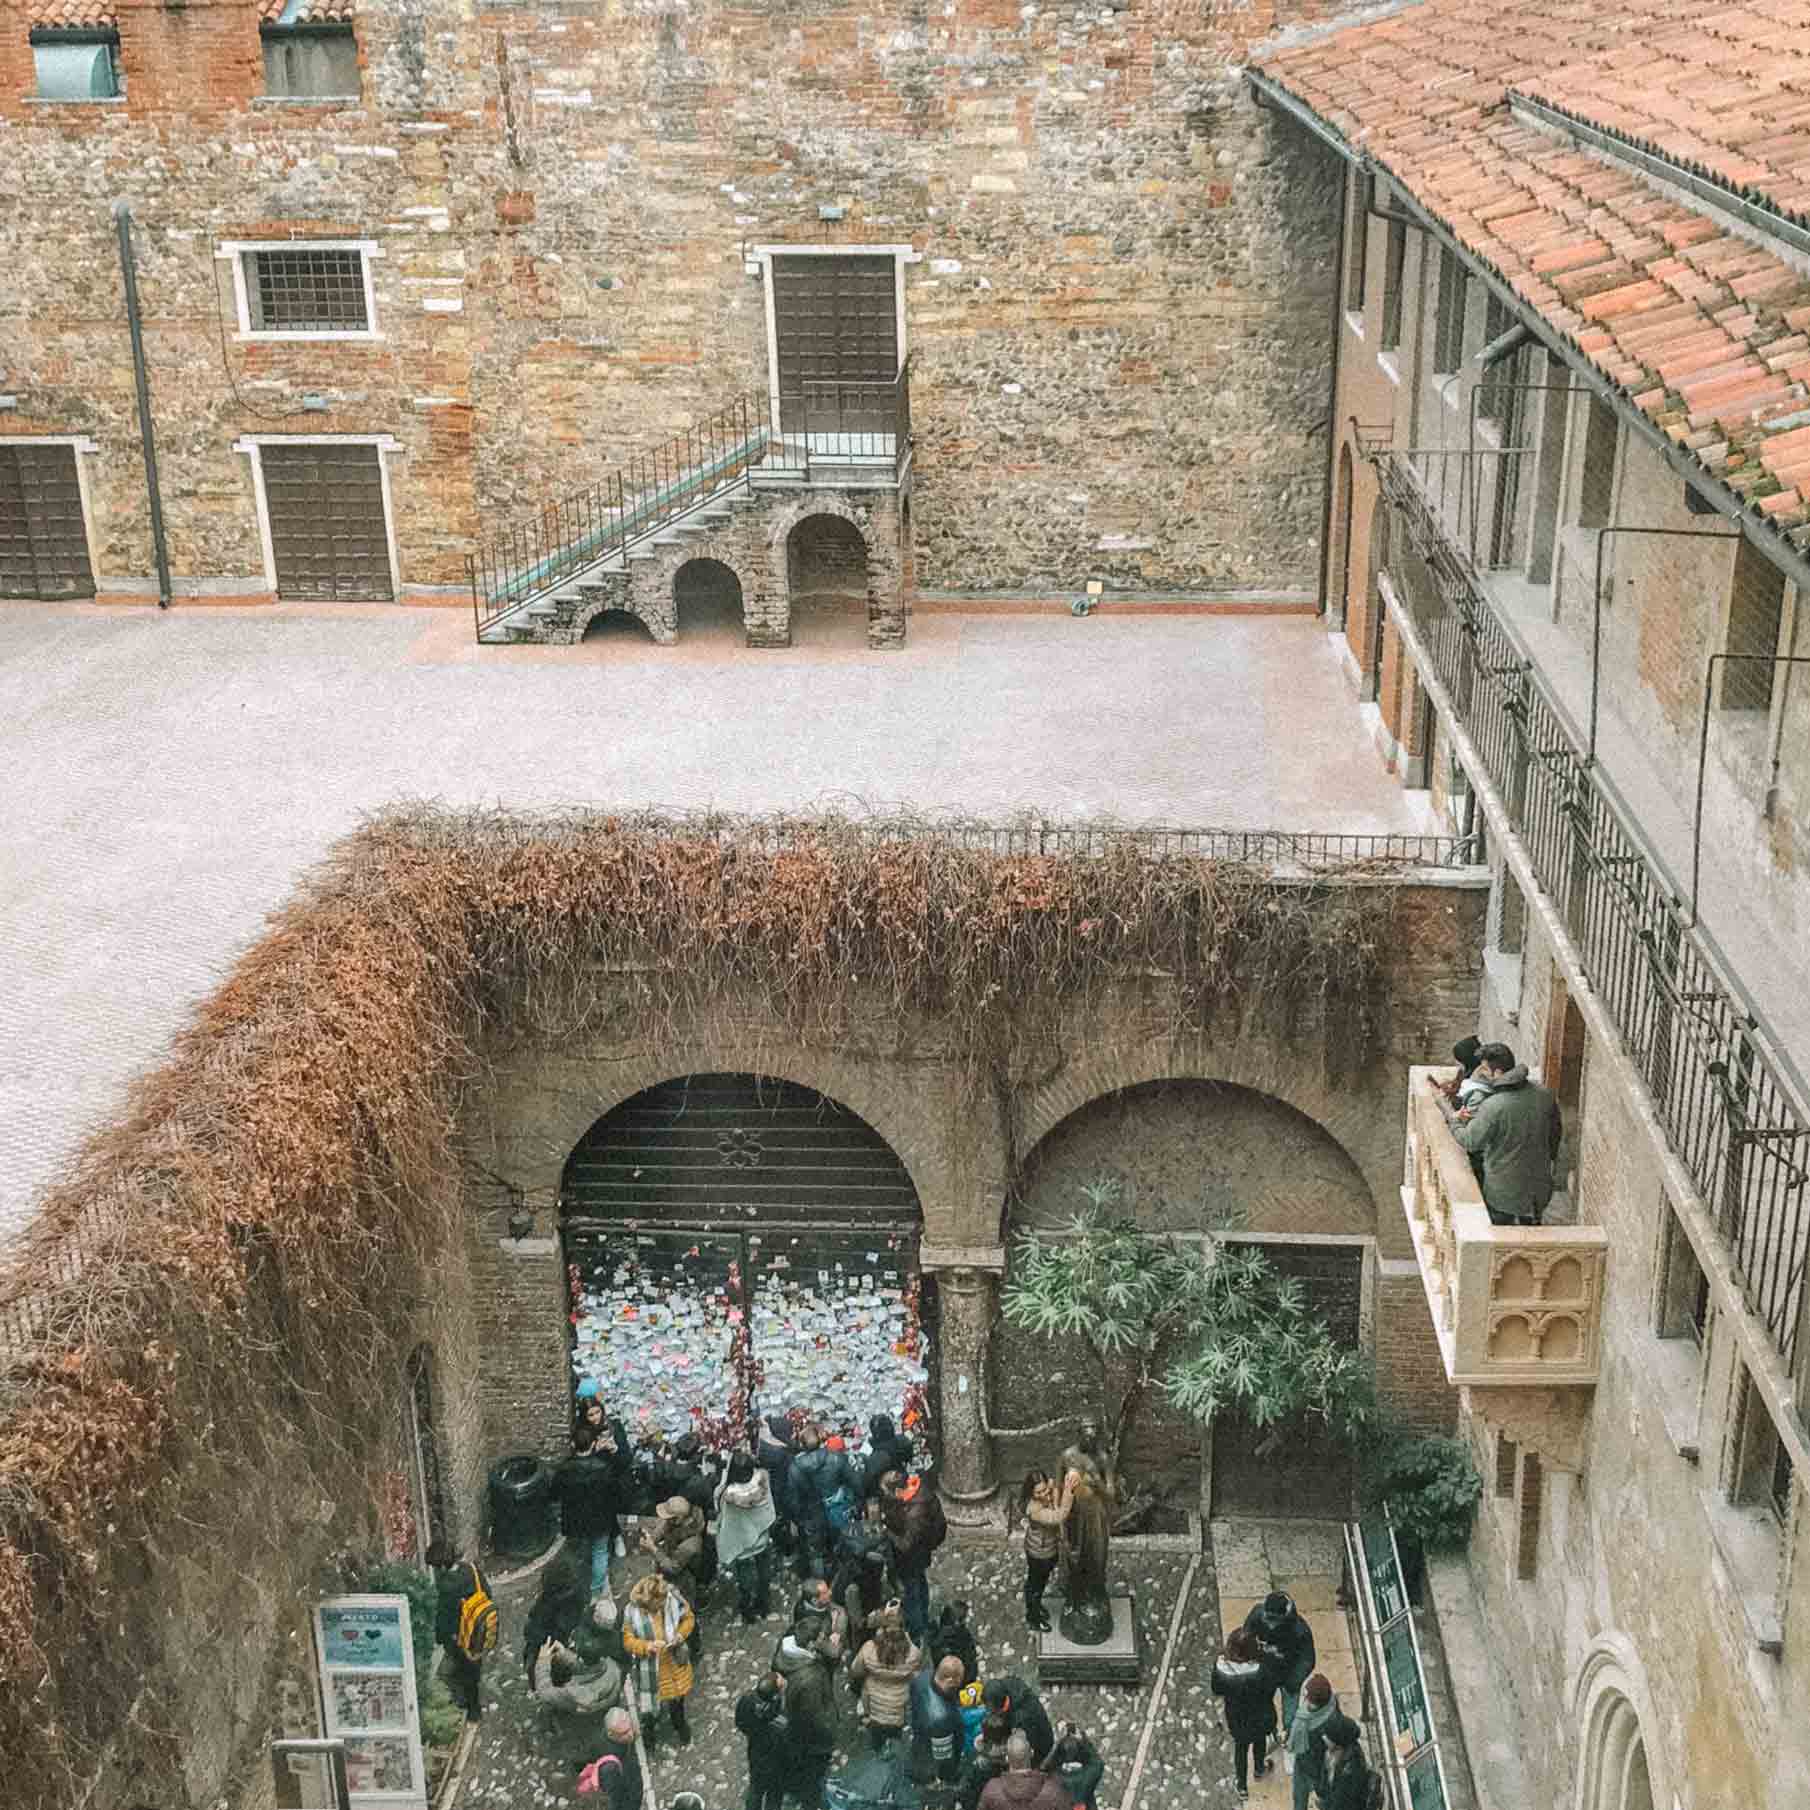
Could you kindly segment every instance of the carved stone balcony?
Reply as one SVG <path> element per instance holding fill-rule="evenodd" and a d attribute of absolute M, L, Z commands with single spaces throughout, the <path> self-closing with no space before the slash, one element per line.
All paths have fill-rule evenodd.
<path fill-rule="evenodd" d="M 1535 1408 L 1535 1419 L 1552 1421 L 1545 1438 L 1532 1439 L 1564 1464 L 1588 1402 L 1583 1392 L 1598 1381 L 1607 1240 L 1601 1228 L 1581 1226 L 1492 1226 L 1467 1156 L 1444 1121 L 1432 1087 L 1453 1071 L 1416 1066 L 1409 1071 L 1406 1159 L 1402 1197 L 1448 1380 L 1471 1391 L 1472 1403 L 1494 1421 L 1524 1418 L 1511 1407 L 1513 1391 L 1558 1391 Z"/>

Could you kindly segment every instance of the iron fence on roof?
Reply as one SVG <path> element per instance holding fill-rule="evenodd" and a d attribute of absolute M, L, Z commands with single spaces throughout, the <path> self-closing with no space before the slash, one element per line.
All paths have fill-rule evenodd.
<path fill-rule="evenodd" d="M 1689 905 L 1670 882 L 1554 698 L 1488 601 L 1476 566 L 1409 452 L 1378 456 L 1383 492 L 1406 532 L 1391 575 L 1395 590 L 1528 851 L 1535 875 L 1567 926 L 1586 973 L 1645 1082 L 1668 1141 L 1712 1212 L 1747 1299 L 1795 1377 L 1810 1363 L 1799 1333 L 1810 1228 L 1810 1119 L 1801 1082 L 1704 934 L 1691 925 Z"/>

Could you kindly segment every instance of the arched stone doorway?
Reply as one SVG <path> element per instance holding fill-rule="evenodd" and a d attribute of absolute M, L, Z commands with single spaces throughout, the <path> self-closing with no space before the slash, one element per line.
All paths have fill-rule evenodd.
<path fill-rule="evenodd" d="M 1127 1086 L 1092 1099 L 1056 1123 L 1029 1153 L 1007 1206 L 1004 1233 L 1008 1248 L 1025 1229 L 1054 1233 L 1085 1204 L 1081 1184 L 1102 1177 L 1118 1183 L 1125 1212 L 1148 1232 L 1189 1234 L 1234 1222 L 1234 1235 L 1259 1240 L 1274 1270 L 1297 1281 L 1336 1337 L 1354 1346 L 1360 1342 L 1367 1255 L 1375 1235 L 1375 1207 L 1369 1186 L 1349 1153 L 1323 1126 L 1278 1098 L 1249 1087 L 1198 1079 L 1174 1079 Z M 1341 1518 L 1349 1513 L 1353 1481 L 1350 1455 L 1323 1428 L 1257 1429 L 1236 1415 L 1221 1415 L 1204 1452 L 1199 1428 L 1151 1402 L 1125 1452 L 1126 1467 L 1192 1506 L 1203 1464 L 1209 1465 L 1215 1513 Z M 1002 1327 L 996 1343 L 994 1421 L 1004 1427 L 1034 1424 L 1050 1417 L 1039 1405 L 1070 1376 L 1079 1388 L 1078 1350 Z M 1028 1450 L 1016 1456 L 1023 1465 L 1046 1460 Z"/>
<path fill-rule="evenodd" d="M 1577 1810 L 1662 1810 L 1673 1801 L 1663 1778 L 1656 1793 L 1654 1773 L 1664 1771 L 1657 1755 L 1649 1755 L 1641 1706 L 1648 1708 L 1644 1672 L 1630 1642 L 1621 1635 L 1600 1636 L 1581 1672 L 1577 1694 L 1582 1739 Z"/>
<path fill-rule="evenodd" d="M 818 513 L 805 516 L 790 529 L 784 544 L 792 641 L 837 640 L 856 646 L 865 642 L 870 606 L 870 564 L 867 540 L 857 525 L 841 515 Z"/>
<path fill-rule="evenodd" d="M 580 638 L 581 643 L 628 644 L 638 646 L 655 644 L 652 629 L 639 615 L 628 609 L 604 609 L 598 611 L 586 625 Z"/>
<path fill-rule="evenodd" d="M 889 1413 L 925 1446 L 931 1433 L 933 1308 L 917 1266 L 921 1215 L 916 1188 L 896 1153 L 873 1128 L 841 1103 L 792 1082 L 742 1073 L 690 1075 L 646 1089 L 600 1118 L 573 1149 L 561 1183 L 561 1216 L 570 1293 L 573 1392 L 600 1391 L 639 1443 L 672 1442 L 694 1433 L 716 1451 L 745 1443 L 750 1416 L 801 1411 L 859 1440 L 872 1414 Z"/>
<path fill-rule="evenodd" d="M 1345 623 L 1349 596 L 1351 539 L 1354 499 L 1353 461 L 1349 445 L 1341 447 L 1336 484 L 1332 529 L 1332 544 L 1327 569 L 1326 615 L 1328 628 L 1342 629 Z"/>
<path fill-rule="evenodd" d="M 740 579 L 730 566 L 716 559 L 702 557 L 686 561 L 674 572 L 673 599 L 676 627 L 679 638 L 743 643 L 746 637 L 743 594 Z"/>

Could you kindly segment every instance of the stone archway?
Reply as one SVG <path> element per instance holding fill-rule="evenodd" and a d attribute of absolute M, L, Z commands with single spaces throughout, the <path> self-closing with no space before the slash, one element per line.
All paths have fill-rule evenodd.
<path fill-rule="evenodd" d="M 871 580 L 868 539 L 852 520 L 838 514 L 817 511 L 800 519 L 789 529 L 784 548 L 792 641 L 865 640 L 870 610 Z"/>
<path fill-rule="evenodd" d="M 799 1411 L 857 1442 L 873 1414 L 886 1413 L 923 1443 L 934 1428 L 930 1354 L 934 1310 L 917 1270 L 922 1211 L 907 1168 L 883 1137 L 846 1105 L 817 1091 L 750 1071 L 681 1076 L 640 1091 L 601 1116 L 574 1145 L 563 1172 L 560 1199 L 575 1389 L 605 1393 L 638 1442 L 700 1437 L 715 1450 L 745 1449 L 751 1415 Z"/>
<path fill-rule="evenodd" d="M 1086 1203 L 1083 1184 L 1104 1179 L 1119 1186 L 1118 1206 L 1146 1232 L 1186 1234 L 1232 1226 L 1233 1235 L 1258 1239 L 1273 1269 L 1296 1282 L 1337 1339 L 1355 1348 L 1365 1340 L 1365 1273 L 1377 1226 L 1374 1196 L 1361 1168 L 1335 1135 L 1301 1108 L 1257 1087 L 1204 1078 L 1159 1076 L 1108 1089 L 1072 1107 L 1041 1132 L 1019 1169 L 1001 1228 L 1008 1251 L 1025 1230 L 1055 1235 Z M 1216 1512 L 1342 1518 L 1351 1510 L 1352 1455 L 1322 1428 L 1260 1429 L 1237 1414 L 1219 1415 L 1205 1450 L 1200 1429 L 1148 1395 L 1125 1453 L 1127 1467 L 1191 1504 L 1207 1469 Z M 1077 1388 L 1090 1379 L 1064 1369 L 1077 1359 L 1073 1346 L 1007 1328 L 999 1333 L 995 1409 L 998 1424 L 1022 1427 L 1048 1418 L 1036 1405 L 1070 1379 Z"/>
<path fill-rule="evenodd" d="M 721 560 L 703 556 L 690 558 L 676 568 L 672 581 L 672 603 L 677 633 L 683 639 L 733 640 L 739 644 L 746 640 L 745 607 L 741 580 L 733 568 Z"/>
<path fill-rule="evenodd" d="M 637 645 L 653 644 L 655 640 L 653 629 L 642 617 L 627 607 L 602 607 L 592 614 L 580 632 L 578 639 L 582 643 L 622 642 Z"/>
<path fill-rule="evenodd" d="M 1580 1734 L 1577 1810 L 1664 1810 L 1673 1800 L 1664 1751 L 1648 1747 L 1647 1730 L 1657 1727 L 1644 1670 L 1630 1638 L 1614 1633 L 1598 1636 L 1582 1666 L 1574 1696 Z"/>

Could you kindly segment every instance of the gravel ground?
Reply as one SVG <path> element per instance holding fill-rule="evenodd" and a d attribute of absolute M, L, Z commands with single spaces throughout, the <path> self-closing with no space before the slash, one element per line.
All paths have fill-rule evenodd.
<path fill-rule="evenodd" d="M 1139 1810 L 1220 1810 L 1237 1802 L 1231 1781 L 1229 1744 L 1208 1683 L 1219 1640 L 1219 1593 L 1209 1552 L 1199 1556 L 1136 1800 Z M 705 1612 L 707 1651 L 690 1704 L 693 1745 L 685 1750 L 664 1743 L 651 1761 L 659 1803 L 687 1788 L 701 1793 L 707 1810 L 738 1810 L 746 1780 L 743 1745 L 733 1726 L 734 1701 L 752 1682 L 784 1625 L 778 1610 L 763 1624 L 744 1629 L 734 1613 L 732 1584 L 721 1577 Z M 531 1580 L 503 1591 L 503 1651 L 487 1668 L 482 1735 L 462 1787 L 459 1810 L 531 1810 L 575 1800 L 572 1773 L 542 1755 L 543 1740 L 519 1660 L 523 1618 L 538 1583 Z M 1185 1554 L 1138 1552 L 1119 1547 L 1112 1560 L 1117 1581 L 1135 1593 L 1146 1670 L 1141 1687 L 1060 1686 L 1042 1694 L 1051 1719 L 1074 1718 L 1093 1735 L 1107 1763 L 1099 1798 L 1103 1809 L 1124 1802 L 1189 1560 Z M 1025 1630 L 1020 1599 L 1023 1559 L 1019 1549 L 950 1540 L 932 1569 L 932 1602 L 966 1596 L 979 1634 L 983 1676 L 1014 1671 L 1036 1683 L 1033 1641 Z M 849 1743 L 862 1741 L 851 1704 L 847 1721 Z M 618 1565 L 618 1596 L 627 1573 Z"/>

